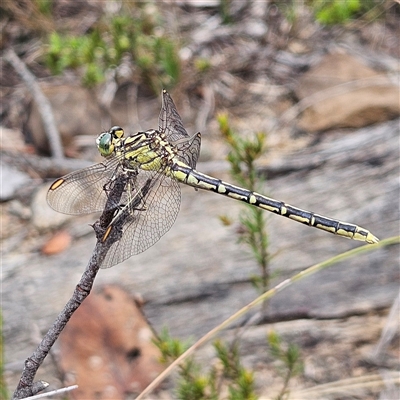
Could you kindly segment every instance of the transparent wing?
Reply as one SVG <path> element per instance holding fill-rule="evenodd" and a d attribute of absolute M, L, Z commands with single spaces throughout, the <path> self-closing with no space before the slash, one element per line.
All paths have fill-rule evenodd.
<path fill-rule="evenodd" d="M 178 158 L 195 170 L 199 155 L 201 142 L 201 136 L 199 132 L 188 140 L 182 143 L 175 144 L 175 146 L 178 150 Z"/>
<path fill-rule="evenodd" d="M 165 133 L 167 137 L 170 142 L 174 142 L 178 140 L 186 138 L 189 139 L 190 137 L 184 127 L 182 121 L 174 103 L 168 92 L 165 90 L 163 90 L 162 95 L 162 106 L 159 117 L 159 131 Z"/>
<path fill-rule="evenodd" d="M 122 231 L 119 231 L 120 239 L 113 243 L 108 252 L 100 268 L 108 268 L 121 262 L 136 254 L 141 253 L 153 245 L 171 228 L 175 221 L 179 211 L 181 199 L 181 195 L 180 188 L 177 182 L 157 172 L 141 171 L 135 179 L 135 189 L 131 191 L 131 198 L 128 204 L 125 205 L 110 225 L 113 229 L 118 230 L 122 224 Z M 112 229 L 109 238 L 113 234 Z"/>
<path fill-rule="evenodd" d="M 51 185 L 47 194 L 47 203 L 55 210 L 62 213 L 75 215 L 80 214 L 86 214 L 101 211 L 103 211 L 107 200 L 107 194 L 105 189 L 107 188 L 120 165 L 116 157 L 111 157 L 104 162 L 96 164 L 87 168 L 76 171 L 62 177 L 57 180 Z"/>
<path fill-rule="evenodd" d="M 159 117 L 159 131 L 165 133 L 166 136 L 169 142 L 174 145 L 178 150 L 178 155 L 179 159 L 189 165 L 190 167 L 195 168 L 200 151 L 201 139 L 200 133 L 190 137 L 184 127 L 180 116 L 172 99 L 167 91 L 163 89 L 162 96 L 162 106 Z"/>

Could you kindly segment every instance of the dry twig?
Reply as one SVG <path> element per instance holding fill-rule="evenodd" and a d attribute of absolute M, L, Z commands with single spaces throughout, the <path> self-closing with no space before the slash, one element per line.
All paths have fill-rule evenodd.
<path fill-rule="evenodd" d="M 104 234 L 107 228 L 113 219 L 115 214 L 116 208 L 115 204 L 119 204 L 122 195 L 129 176 L 121 175 L 109 193 L 107 202 L 104 210 L 100 218 L 93 226 L 97 238 L 97 242 L 91 258 L 72 296 L 56 319 L 53 325 L 46 334 L 37 348 L 30 357 L 26 359 L 24 369 L 16 389 L 13 395 L 13 399 L 22 399 L 36 394 L 48 386 L 46 382 L 41 381 L 33 382 L 37 371 L 49 352 L 62 331 L 73 314 L 91 291 L 95 278 L 104 259 L 113 243 L 121 238 L 117 235 L 122 233 L 122 226 L 125 221 L 121 218 L 115 220 L 115 231 L 117 234 L 110 240 L 103 241 Z"/>
<path fill-rule="evenodd" d="M 4 52 L 4 57 L 13 67 L 27 86 L 33 97 L 36 103 L 43 122 L 43 125 L 48 138 L 52 155 L 54 159 L 62 159 L 64 158 L 62 146 L 59 133 L 55 122 L 50 103 L 43 93 L 34 76 L 28 69 L 22 60 L 21 60 L 11 47 Z"/>

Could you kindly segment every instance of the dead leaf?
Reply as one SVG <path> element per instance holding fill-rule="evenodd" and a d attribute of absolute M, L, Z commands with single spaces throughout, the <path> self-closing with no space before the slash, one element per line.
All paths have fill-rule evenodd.
<path fill-rule="evenodd" d="M 59 340 L 61 349 L 60 356 L 60 365 L 67 378 L 65 384 L 77 383 L 80 387 L 71 395 L 75 399 L 125 399 L 128 393 L 140 393 L 163 369 L 158 360 L 160 353 L 152 341 L 155 336 L 136 302 L 128 293 L 116 286 L 106 286 L 99 293 L 91 294 L 82 304 L 67 325 Z"/>
<path fill-rule="evenodd" d="M 63 230 L 58 232 L 49 239 L 44 245 L 41 250 L 43 254 L 48 255 L 52 255 L 60 253 L 65 250 L 70 246 L 72 240 L 71 236 L 68 232 Z"/>

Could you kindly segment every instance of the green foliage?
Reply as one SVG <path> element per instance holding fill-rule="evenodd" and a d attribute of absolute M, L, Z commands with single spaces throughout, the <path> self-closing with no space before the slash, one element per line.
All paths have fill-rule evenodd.
<path fill-rule="evenodd" d="M 177 358 L 187 350 L 190 346 L 190 342 L 183 342 L 180 340 L 172 338 L 166 328 L 163 328 L 158 338 L 154 342 L 160 350 L 161 354 L 160 363 L 168 363 L 171 359 L 173 360 Z"/>
<path fill-rule="evenodd" d="M 178 399 L 189 400 L 217 400 L 221 399 L 221 391 L 222 387 L 226 387 L 228 392 L 228 400 L 257 400 L 254 389 L 254 376 L 252 372 L 244 368 L 240 362 L 239 352 L 237 346 L 230 348 L 224 345 L 221 341 L 217 340 L 214 345 L 221 367 L 212 366 L 208 372 L 202 372 L 200 365 L 196 363 L 193 357 L 188 357 L 179 367 L 179 376 L 176 388 L 176 395 Z M 170 337 L 167 331 L 164 328 L 159 339 L 154 342 L 161 351 L 161 361 L 166 364 L 173 361 L 185 351 L 188 345 Z"/>
<path fill-rule="evenodd" d="M 231 0 L 220 0 L 219 9 L 219 13 L 221 17 L 223 25 L 224 24 L 229 24 L 233 22 L 233 19 L 230 13 L 230 6 Z"/>
<path fill-rule="evenodd" d="M 178 81 L 180 72 L 180 63 L 176 43 L 158 30 L 154 21 L 138 8 L 136 16 L 127 14 L 115 15 L 109 18 L 105 16 L 94 25 L 90 32 L 80 36 L 54 32 L 49 35 L 45 63 L 54 74 L 60 74 L 66 69 L 80 69 L 83 83 L 88 86 L 94 86 L 104 80 L 107 71 L 118 66 L 122 61 L 123 57 L 128 56 L 136 66 L 141 78 L 157 92 L 163 87 L 169 88 Z"/>
<path fill-rule="evenodd" d="M 194 61 L 194 65 L 197 71 L 201 73 L 205 73 L 210 70 L 212 66 L 210 61 L 208 58 L 200 57 L 201 58 L 196 58 Z"/>
<path fill-rule="evenodd" d="M 179 367 L 179 376 L 176 386 L 176 398 L 184 400 L 218 400 L 222 399 L 235 400 L 254 400 L 258 398 L 255 392 L 255 380 L 253 371 L 244 368 L 241 362 L 238 344 L 234 342 L 230 347 L 218 339 L 213 343 L 218 362 L 211 366 L 208 372 L 204 372 L 193 357 L 187 357 Z M 281 339 L 275 332 L 271 332 L 267 338 L 272 358 L 280 362 L 279 371 L 284 380 L 283 387 L 277 399 L 283 399 L 288 393 L 288 385 L 291 378 L 301 373 L 303 368 L 298 347 L 292 344 L 283 344 Z M 167 364 L 174 361 L 187 349 L 189 345 L 171 337 L 167 330 L 163 329 L 162 333 L 155 343 L 161 352 L 161 362 Z"/>
<path fill-rule="evenodd" d="M 285 381 L 279 394 L 276 398 L 277 400 L 281 400 L 287 397 L 288 393 L 288 385 L 291 378 L 303 372 L 303 364 L 300 357 L 300 350 L 295 344 L 284 345 L 279 335 L 276 332 L 272 331 L 268 334 L 267 339 L 270 350 L 270 355 L 282 365 L 278 366 L 278 370 Z"/>
<path fill-rule="evenodd" d="M 195 363 L 193 357 L 187 357 L 179 367 L 179 377 L 176 390 L 177 396 L 180 399 L 194 400 L 199 399 L 206 399 L 207 379 L 200 374 L 200 369 L 199 365 Z M 167 364 L 178 358 L 189 346 L 189 344 L 173 338 L 169 334 L 167 329 L 163 329 L 158 339 L 154 341 L 154 342 L 161 352 L 160 362 Z"/>
<path fill-rule="evenodd" d="M 373 0 L 309 0 L 300 3 L 295 0 L 285 2 L 279 1 L 274 2 L 276 6 L 280 9 L 290 23 L 294 24 L 302 16 L 299 13 L 299 8 L 304 7 L 308 7 L 313 14 L 318 22 L 324 25 L 344 24 L 358 17 L 365 18 L 366 15 L 368 19 L 375 19 L 385 11 L 384 4 L 384 0 L 379 1 Z"/>
<path fill-rule="evenodd" d="M 219 340 L 214 341 L 214 347 L 218 357 L 222 364 L 223 370 L 223 377 L 229 382 L 228 387 L 230 400 L 245 400 L 243 399 L 253 400 L 257 399 L 254 389 L 254 375 L 252 371 L 247 370 L 241 365 L 238 347 L 236 343 L 229 348 Z"/>
<path fill-rule="evenodd" d="M 258 131 L 253 140 L 241 137 L 233 131 L 230 125 L 226 114 L 221 114 L 217 117 L 219 125 L 219 129 L 230 148 L 227 158 L 230 165 L 230 172 L 234 180 L 240 185 L 252 191 L 259 191 L 260 182 L 257 173 L 255 164 L 257 160 L 265 151 L 266 134 Z M 268 248 L 268 236 L 266 232 L 266 219 L 264 210 L 245 204 L 246 210 L 240 217 L 240 221 L 242 228 L 240 235 L 240 241 L 248 245 L 261 270 L 261 275 L 252 277 L 252 284 L 261 292 L 265 292 L 268 288 L 270 278 L 268 268 L 269 259 Z M 223 223 L 227 224 L 228 218 L 222 217 Z"/>
<path fill-rule="evenodd" d="M 362 12 L 366 12 L 376 5 L 372 1 L 350 0 L 314 0 L 311 5 L 313 9 L 317 21 L 326 25 L 341 24 L 350 20 Z"/>
<path fill-rule="evenodd" d="M 50 16 L 52 11 L 53 5 L 53 0 L 34 0 L 34 4 L 35 2 L 37 7 L 39 11 L 39 12 L 46 16 Z"/>

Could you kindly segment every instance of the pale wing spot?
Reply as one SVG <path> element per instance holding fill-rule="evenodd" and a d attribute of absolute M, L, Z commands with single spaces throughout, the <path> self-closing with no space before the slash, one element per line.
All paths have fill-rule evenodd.
<path fill-rule="evenodd" d="M 65 180 L 61 178 L 57 180 L 51 185 L 50 190 L 54 190 L 56 189 L 64 183 L 65 181 Z"/>

